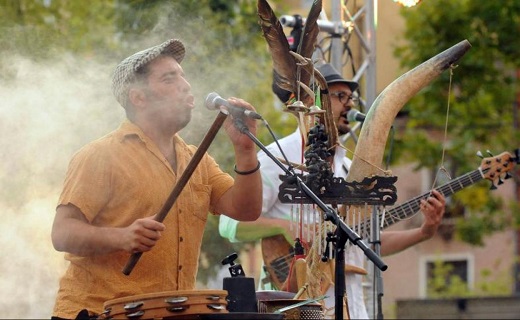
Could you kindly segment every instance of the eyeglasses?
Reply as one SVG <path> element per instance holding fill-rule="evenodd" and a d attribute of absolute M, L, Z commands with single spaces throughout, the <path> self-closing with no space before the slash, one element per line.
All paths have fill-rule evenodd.
<path fill-rule="evenodd" d="M 340 102 L 346 104 L 344 103 L 348 103 L 351 99 L 354 103 L 355 104 L 357 104 L 359 100 L 358 97 L 352 96 L 354 95 L 349 95 L 346 93 L 342 91 L 338 91 L 340 92 L 330 92 L 329 94 L 334 96 L 337 97 Z"/>

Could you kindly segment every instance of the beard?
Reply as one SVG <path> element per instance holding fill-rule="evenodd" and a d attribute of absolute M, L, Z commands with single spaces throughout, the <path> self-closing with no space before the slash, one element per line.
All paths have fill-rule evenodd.
<path fill-rule="evenodd" d="M 178 112 L 175 118 L 175 121 L 178 127 L 178 128 L 182 129 L 186 127 L 191 120 L 192 116 L 191 110 L 184 110 L 187 112 Z"/>
<path fill-rule="evenodd" d="M 155 109 L 156 117 L 163 120 L 167 120 L 166 122 L 171 124 L 175 126 L 178 130 L 182 129 L 188 125 L 191 120 L 192 116 L 192 110 L 184 105 L 183 103 L 177 101 L 173 102 L 166 97 L 160 96 L 151 91 L 147 91 L 147 98 Z"/>
<path fill-rule="evenodd" d="M 336 123 L 336 125 L 339 135 L 343 135 L 348 133 L 351 129 L 346 119 L 346 114 L 341 116 L 340 117 Z"/>
<path fill-rule="evenodd" d="M 350 127 L 348 126 L 341 126 L 343 127 L 338 127 L 338 131 L 339 135 L 344 135 L 350 132 Z"/>

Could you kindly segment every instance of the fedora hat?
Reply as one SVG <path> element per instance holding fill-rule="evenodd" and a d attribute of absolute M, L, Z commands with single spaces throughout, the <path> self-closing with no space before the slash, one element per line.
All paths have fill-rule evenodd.
<path fill-rule="evenodd" d="M 347 85 L 352 90 L 350 91 L 355 91 L 359 86 L 358 82 L 351 81 L 344 79 L 341 75 L 331 64 L 327 63 L 326 63 L 317 67 L 317 69 L 322 75 L 325 79 L 328 85 L 335 83 L 343 83 Z"/>

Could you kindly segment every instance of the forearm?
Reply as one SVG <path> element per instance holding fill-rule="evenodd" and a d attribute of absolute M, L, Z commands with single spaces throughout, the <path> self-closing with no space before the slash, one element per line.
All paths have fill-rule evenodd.
<path fill-rule="evenodd" d="M 52 238 L 53 244 L 56 250 L 70 253 L 81 256 L 87 256 L 105 254 L 123 250 L 121 228 L 96 227 L 79 220 L 70 218 L 65 220 L 59 225 L 53 225 Z"/>
<path fill-rule="evenodd" d="M 289 230 L 289 221 L 280 219 L 273 219 L 260 217 L 258 220 L 250 222 L 242 222 L 238 223 L 237 230 L 235 235 L 236 239 L 242 242 L 253 241 L 272 236 L 282 234 L 291 244 L 293 240 L 291 236 Z"/>
<path fill-rule="evenodd" d="M 410 230 L 398 231 L 385 231 L 381 233 L 381 255 L 384 256 L 391 255 L 402 251 L 412 246 L 428 239 L 430 239 L 422 232 L 421 228 L 415 228 Z"/>
<path fill-rule="evenodd" d="M 421 200 L 421 211 L 425 219 L 421 227 L 403 231 L 386 231 L 381 234 L 381 255 L 389 255 L 397 253 L 423 241 L 430 239 L 435 235 L 440 224 L 441 224 L 445 209 L 445 197 L 436 190 L 432 190 L 432 194 L 425 200 Z"/>
<path fill-rule="evenodd" d="M 254 221 L 260 216 L 262 208 L 262 187 L 261 174 L 258 167 L 259 163 L 254 149 L 242 152 L 236 152 L 235 177 L 235 181 L 230 193 L 230 205 L 225 212 L 228 216 L 240 221 Z"/>

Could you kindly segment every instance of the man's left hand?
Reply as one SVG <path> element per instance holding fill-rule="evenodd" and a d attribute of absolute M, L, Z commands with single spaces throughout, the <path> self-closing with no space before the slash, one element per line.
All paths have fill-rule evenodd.
<path fill-rule="evenodd" d="M 442 221 L 445 211 L 445 197 L 440 193 L 436 190 L 433 190 L 428 198 L 421 200 L 420 208 L 423 215 L 425 219 L 421 227 L 421 232 L 426 240 L 434 236 L 439 226 Z"/>

